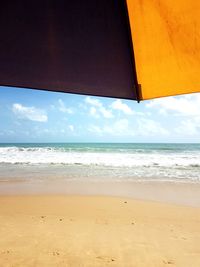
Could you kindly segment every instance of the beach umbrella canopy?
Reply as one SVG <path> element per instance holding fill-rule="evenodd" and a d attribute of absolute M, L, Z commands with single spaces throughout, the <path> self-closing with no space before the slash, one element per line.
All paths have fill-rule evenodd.
<path fill-rule="evenodd" d="M 39 89 L 64 92 L 113 97 L 137 100 L 149 99 L 164 96 L 195 92 L 200 91 L 200 1 L 195 0 L 81 0 L 9 0 L 1 1 L 0 16 L 0 85 Z"/>

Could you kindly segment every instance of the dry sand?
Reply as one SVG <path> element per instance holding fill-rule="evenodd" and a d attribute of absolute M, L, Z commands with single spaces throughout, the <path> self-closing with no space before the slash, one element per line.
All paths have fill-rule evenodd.
<path fill-rule="evenodd" d="M 146 201 L 137 201 L 130 198 L 117 197 L 50 195 L 9 196 L 0 196 L 0 267 L 10 266 L 14 267 L 21 266 L 25 267 L 32 266 L 48 267 L 53 266 L 85 266 L 98 267 L 109 266 L 151 267 L 163 266 L 200 267 L 200 208 L 182 206 Z"/>

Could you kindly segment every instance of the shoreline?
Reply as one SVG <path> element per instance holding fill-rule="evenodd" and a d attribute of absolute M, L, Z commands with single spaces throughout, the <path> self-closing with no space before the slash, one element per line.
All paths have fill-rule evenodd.
<path fill-rule="evenodd" d="M 118 197 L 126 197 L 134 200 L 149 201 L 179 205 L 195 207 L 200 207 L 200 183 L 177 182 L 155 181 L 97 181 L 99 180 L 91 181 L 76 181 L 60 179 L 56 180 L 29 180 L 13 180 L 15 179 L 7 181 L 0 181 L 0 196 L 35 195 L 61 195 L 70 196 L 74 195 L 81 196 L 95 196 Z"/>

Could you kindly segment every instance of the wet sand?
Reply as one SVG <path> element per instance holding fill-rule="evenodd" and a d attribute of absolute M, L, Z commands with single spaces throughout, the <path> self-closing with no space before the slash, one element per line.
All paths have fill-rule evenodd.
<path fill-rule="evenodd" d="M 83 181 L 77 180 L 66 180 L 56 177 L 55 179 L 27 180 L 14 179 L 5 181 L 1 178 L 0 185 L 0 195 L 38 195 L 36 194 L 45 195 L 92 195 L 125 197 L 129 197 L 134 199 L 152 201 L 175 204 L 187 206 L 200 207 L 200 183 L 153 181 L 115 181 L 106 181 L 96 180 L 90 181 L 84 178 Z"/>
<path fill-rule="evenodd" d="M 158 193 L 156 201 L 144 200 L 136 200 L 131 197 L 119 196 L 97 196 L 97 189 L 101 193 L 103 189 L 97 184 L 86 193 L 86 188 L 82 190 L 82 195 L 74 195 L 60 192 L 50 191 L 52 184 L 46 186 L 45 193 L 40 185 L 41 192 L 36 190 L 37 186 L 31 191 L 28 190 L 29 186 L 21 187 L 21 191 L 17 191 L 16 183 L 11 183 L 3 193 L 6 187 L 1 187 L 0 206 L 0 266 L 40 266 L 44 267 L 55 266 L 84 266 L 99 267 L 106 266 L 155 267 L 165 266 L 200 267 L 200 208 L 195 201 L 194 207 L 190 202 L 187 206 L 176 203 L 164 203 L 165 198 L 160 201 Z M 117 185 L 114 192 L 108 183 L 106 189 L 110 192 L 120 193 Z M 182 198 L 186 193 L 194 191 L 193 185 L 188 191 L 183 191 Z M 150 193 L 150 184 L 143 188 Z M 169 187 L 165 193 L 169 195 Z M 159 189 L 154 187 L 154 193 Z M 139 186 L 134 189 L 139 191 Z M 73 192 L 71 184 L 71 194 Z"/>

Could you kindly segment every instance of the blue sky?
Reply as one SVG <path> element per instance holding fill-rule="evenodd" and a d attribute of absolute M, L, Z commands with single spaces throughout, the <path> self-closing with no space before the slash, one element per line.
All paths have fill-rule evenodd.
<path fill-rule="evenodd" d="M 129 101 L 116 99 L 76 95 L 18 88 L 0 87 L 0 142 L 200 142 L 200 94 L 195 94 L 172 97 L 162 98 L 149 101 L 144 101 L 139 104 L 134 101 Z"/>

